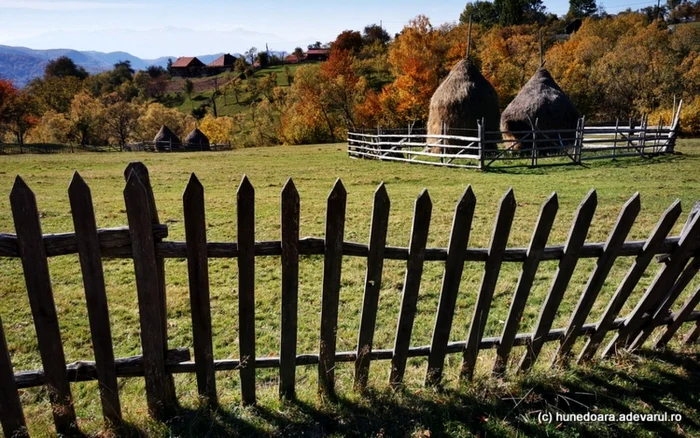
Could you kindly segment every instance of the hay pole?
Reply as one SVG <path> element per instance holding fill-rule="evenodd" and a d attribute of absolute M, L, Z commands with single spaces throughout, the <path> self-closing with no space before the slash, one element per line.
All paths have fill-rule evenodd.
<path fill-rule="evenodd" d="M 466 49 L 465 60 L 469 60 L 471 41 L 471 40 L 472 18 L 470 14 L 468 28 L 467 45 Z"/>

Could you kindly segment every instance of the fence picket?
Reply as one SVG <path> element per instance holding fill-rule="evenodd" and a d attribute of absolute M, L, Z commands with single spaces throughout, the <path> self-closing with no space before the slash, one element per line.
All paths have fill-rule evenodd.
<path fill-rule="evenodd" d="M 35 195 L 22 179 L 17 176 L 10 195 L 11 208 L 17 236 L 17 240 L 31 309 L 35 326 L 40 354 L 48 387 L 48 392 L 57 434 L 71 434 L 78 433 L 76 418 L 71 391 L 65 369 L 66 364 L 51 283 L 47 258 L 43 241 L 40 220 Z"/>
<path fill-rule="evenodd" d="M 657 341 L 654 346 L 654 348 L 661 348 L 665 347 L 675 334 L 683 323 L 684 323 L 689 315 L 700 302 L 700 285 L 683 305 L 674 318 L 672 323 L 668 325 L 664 333 Z"/>
<path fill-rule="evenodd" d="M 696 320 L 696 324 L 693 327 L 684 337 L 683 341 L 684 343 L 689 345 L 695 343 L 700 336 L 700 324 Z"/>
<path fill-rule="evenodd" d="M 633 350 L 641 347 L 658 325 L 658 322 L 669 314 L 673 304 L 687 286 L 700 270 L 700 257 L 695 257 L 684 270 L 673 285 L 665 298 L 660 305 L 654 307 L 652 317 L 644 325 L 641 331 L 635 339 L 628 347 Z"/>
<path fill-rule="evenodd" d="M 299 258 L 299 233 L 300 201 L 298 192 L 292 179 L 290 177 L 282 190 L 281 199 L 281 255 L 282 275 L 281 308 L 281 335 L 280 358 L 280 383 L 279 388 L 280 396 L 292 400 L 295 396 L 296 356 L 297 344 Z"/>
<path fill-rule="evenodd" d="M 204 188 L 193 172 L 183 194 L 184 225 L 187 244 L 187 261 L 194 351 L 198 392 L 200 399 L 210 407 L 217 407 L 217 397 L 212 339 L 209 281 L 204 193 Z"/>
<path fill-rule="evenodd" d="M 643 252 L 638 256 L 608 304 L 601 319 L 596 325 L 596 329 L 584 346 L 577 360 L 579 363 L 590 359 L 594 356 L 608 331 L 612 328 L 612 324 L 628 298 L 647 269 L 654 256 L 673 227 L 681 213 L 681 205 L 680 200 L 676 200 L 664 213 L 644 245 Z"/>
<path fill-rule="evenodd" d="M 28 437 L 25 419 L 21 404 L 10 357 L 3 328 L 2 320 L 0 320 L 0 425 L 5 437 Z"/>
<path fill-rule="evenodd" d="M 124 196 L 131 235 L 133 259 L 135 272 L 144 363 L 147 403 L 150 414 L 159 419 L 165 419 L 171 414 L 175 406 L 169 396 L 167 388 L 168 376 L 165 370 L 165 348 L 166 342 L 163 338 L 160 289 L 157 260 L 151 226 L 150 205 L 146 189 L 135 172 L 132 172 L 127 181 L 124 191 Z"/>
<path fill-rule="evenodd" d="M 639 193 L 635 193 L 624 205 L 613 228 L 606 242 L 603 253 L 598 259 L 595 269 L 591 274 L 577 305 L 567 328 L 565 337 L 561 340 L 560 344 L 554 356 L 554 361 L 562 360 L 567 357 L 577 338 L 580 327 L 584 324 L 613 265 L 625 240 L 639 213 L 641 208 Z"/>
<path fill-rule="evenodd" d="M 479 345 L 483 336 L 502 263 L 513 220 L 516 207 L 516 201 L 511 187 L 501 199 L 493 231 L 487 260 L 485 264 L 480 290 L 477 298 L 465 347 L 463 353 L 463 358 L 460 372 L 461 378 L 472 380 L 479 349 Z"/>
<path fill-rule="evenodd" d="M 543 306 L 534 332 L 531 337 L 525 353 L 518 368 L 522 371 L 528 371 L 535 362 L 546 340 L 546 336 L 551 328 L 559 306 L 577 263 L 595 211 L 597 206 L 597 195 L 595 190 L 591 190 L 579 206 L 566 243 L 564 251 L 559 263 L 558 269 Z"/>
<path fill-rule="evenodd" d="M 76 171 L 71 181 L 68 192 L 75 232 L 76 241 L 85 291 L 91 335 L 97 370 L 103 415 L 108 424 L 119 425 L 122 420 L 109 316 L 103 269 L 92 198 L 90 188 Z"/>
<path fill-rule="evenodd" d="M 615 335 L 603 352 L 604 357 L 611 355 L 620 347 L 629 347 L 639 334 L 646 320 L 646 314 L 652 311 L 654 307 L 659 305 L 664 298 L 665 293 L 670 290 L 688 261 L 691 252 L 697 245 L 698 238 L 700 234 L 700 215 L 696 215 L 691 222 L 687 224 L 687 228 L 680 241 L 677 248 L 671 253 L 670 258 L 661 269 L 636 306 L 626 319 L 624 325 Z"/>
<path fill-rule="evenodd" d="M 126 182 L 133 171 L 136 175 L 146 191 L 148 210 L 151 224 L 156 225 L 160 224 L 155 198 L 151 184 L 149 172 L 146 166 L 141 162 L 130 162 L 123 173 Z M 168 350 L 167 317 L 166 282 L 164 258 L 156 253 L 156 273 L 158 277 L 158 286 L 157 293 L 159 313 L 160 328 L 162 332 L 163 348 L 164 352 Z M 176 406 L 177 402 L 174 385 L 173 375 L 169 374 L 165 378 L 164 382 L 168 406 Z M 154 236 L 154 246 L 162 242 L 162 238 Z"/>
<path fill-rule="evenodd" d="M 456 302 L 464 266 L 465 252 L 468 244 L 476 201 L 472 188 L 468 186 L 459 200 L 455 209 L 442 282 L 441 290 L 431 344 L 430 354 L 424 383 L 429 386 L 438 385 L 441 381 L 447 345 L 451 330 Z"/>
<path fill-rule="evenodd" d="M 502 375 L 505 371 L 507 363 L 526 303 L 532 287 L 533 282 L 547 242 L 558 210 L 558 196 L 554 192 L 542 206 L 537 223 L 530 242 L 526 259 L 523 265 L 501 337 L 501 342 L 497 350 L 497 356 L 492 373 L 495 377 Z"/>
<path fill-rule="evenodd" d="M 340 179 L 338 179 L 330 193 L 327 200 L 327 212 L 324 257 L 324 267 L 322 293 L 322 305 L 319 356 L 319 389 L 321 393 L 331 398 L 335 397 L 334 376 L 336 345 L 336 337 L 338 314 L 342 259 L 347 193 Z"/>
<path fill-rule="evenodd" d="M 410 346 L 410 339 L 413 327 L 425 256 L 425 251 L 432 210 L 432 202 L 428 192 L 425 188 L 416 199 L 414 207 L 414 214 L 409 247 L 409 258 L 407 265 L 405 278 L 392 358 L 390 377 L 389 381 L 392 386 L 397 386 L 402 383 Z"/>
<path fill-rule="evenodd" d="M 370 238 L 367 261 L 367 266 L 361 320 L 358 337 L 357 352 L 357 358 L 355 364 L 355 387 L 361 390 L 366 388 L 370 364 L 370 354 L 372 350 L 382 276 L 390 207 L 390 201 L 384 183 L 381 183 L 374 193 L 374 198 L 370 231 Z"/>
<path fill-rule="evenodd" d="M 241 391 L 243 404 L 251 405 L 256 403 L 255 370 L 256 347 L 255 342 L 255 257 L 254 253 L 255 239 L 255 217 L 254 202 L 255 196 L 254 189 L 248 178 L 244 174 L 237 192 L 237 236 L 239 249 L 238 264 L 239 285 L 238 289 L 239 307 L 239 335 Z"/>

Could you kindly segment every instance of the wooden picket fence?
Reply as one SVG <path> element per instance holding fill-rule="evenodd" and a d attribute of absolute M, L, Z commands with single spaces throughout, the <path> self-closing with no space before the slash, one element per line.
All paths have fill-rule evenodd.
<path fill-rule="evenodd" d="M 501 199 L 489 248 L 468 248 L 476 197 L 468 186 L 456 206 L 448 248 L 426 248 L 432 205 L 426 190 L 416 200 L 409 248 L 386 246 L 390 201 L 383 183 L 374 194 L 369 244 L 344 241 L 346 191 L 339 179 L 328 196 L 325 238 L 299 238 L 300 198 L 291 178 L 281 192 L 281 241 L 255 241 L 255 190 L 245 176 L 237 191 L 237 242 L 207 242 L 203 187 L 193 174 L 183 195 L 186 242 L 166 241 L 167 227 L 160 223 L 147 169 L 142 163 L 132 163 L 126 168 L 124 196 L 129 228 L 97 229 L 90 189 L 76 172 L 68 190 L 75 232 L 43 236 L 34 193 L 18 176 L 10 196 L 16 234 L 0 234 L 0 256 L 21 259 L 43 367 L 41 371 L 14 372 L 0 321 L 0 420 L 6 437 L 28 435 L 17 389 L 46 386 L 58 434 L 78 433 L 70 382 L 98 380 L 105 422 L 118 427 L 122 420 L 117 377 L 145 377 L 148 411 L 156 418 L 167 419 L 178 409 L 172 373 L 195 373 L 200 398 L 211 407 L 217 406 L 216 371 L 239 370 L 243 404 L 256 403 L 256 368 L 279 368 L 279 396 L 294 398 L 297 366 L 317 365 L 319 390 L 327 396 L 334 397 L 334 367 L 338 362 L 355 362 L 355 386 L 361 391 L 367 384 L 371 361 L 391 360 L 390 386 L 401 386 L 409 357 L 427 357 L 426 385 L 440 385 L 446 354 L 462 354 L 461 377 L 471 380 L 480 349 L 497 349 L 493 376 L 503 376 L 513 346 L 527 346 L 517 368 L 524 372 L 533 366 L 546 342 L 559 341 L 554 361 L 565 363 L 577 338 L 588 337 L 577 361 L 588 361 L 598 352 L 607 333 L 614 333 L 612 340 L 600 353 L 604 356 L 640 347 L 657 327 L 666 327 L 654 347 L 664 346 L 685 321 L 697 321 L 685 341 L 694 343 L 700 334 L 699 287 L 677 313 L 671 313 L 672 306 L 700 269 L 700 204 L 696 205 L 678 237 L 668 237 L 682 210 L 678 200 L 665 211 L 646 241 L 625 241 L 640 210 L 640 197 L 636 193 L 623 207 L 605 243 L 589 243 L 585 241 L 598 201 L 593 189 L 578 208 L 565 245 L 546 246 L 559 207 L 556 193 L 543 204 L 528 248 L 507 248 L 516 205 L 512 188 Z M 47 258 L 78 253 L 82 272 L 95 362 L 65 363 Z M 126 358 L 114 358 L 102 258 L 131 258 L 134 262 L 143 355 Z M 236 258 L 238 263 L 239 359 L 216 359 L 213 354 L 208 271 L 208 258 Z M 281 350 L 278 357 L 256 357 L 254 284 L 256 257 L 280 256 L 282 273 L 281 300 Z M 300 256 L 323 254 L 322 307 L 318 354 L 300 354 L 297 350 L 298 293 Z M 187 348 L 167 349 L 165 258 L 187 258 L 192 321 L 194 362 Z M 338 353 L 336 339 L 343 255 L 368 259 L 357 350 Z M 407 264 L 394 348 L 385 350 L 372 349 L 385 259 L 405 260 Z M 444 262 L 444 272 L 431 345 L 411 346 L 411 335 L 425 261 Z M 483 277 L 466 341 L 449 342 L 464 261 L 484 262 Z M 502 263 L 521 263 L 522 269 L 501 337 L 483 337 Z M 519 326 L 540 261 L 559 260 L 559 265 L 533 333 L 519 333 Z M 584 257 L 598 260 L 566 328 L 552 329 L 555 316 L 577 264 Z M 617 257 L 634 257 L 634 262 L 608 304 L 600 320 L 592 324 L 586 320 Z M 634 309 L 625 318 L 618 315 L 644 273 L 653 268 L 655 256 L 660 268 Z"/>

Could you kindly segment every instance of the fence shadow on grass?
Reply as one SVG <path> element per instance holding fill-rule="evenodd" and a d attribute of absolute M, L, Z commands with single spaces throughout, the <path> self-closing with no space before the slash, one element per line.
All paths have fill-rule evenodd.
<path fill-rule="evenodd" d="M 519 378 L 511 387 L 485 378 L 459 387 L 441 390 L 412 387 L 395 390 L 388 388 L 368 388 L 363 398 L 348 398 L 340 393 L 335 402 L 315 402 L 293 400 L 271 408 L 264 404 L 249 408 L 243 419 L 239 406 L 220 408 L 213 414 L 204 410 L 181 409 L 166 428 L 174 436 L 206 436 L 210 437 L 275 435 L 280 436 L 326 436 L 335 434 L 345 436 L 440 436 L 473 434 L 477 436 L 597 436 L 638 437 L 642 432 L 658 436 L 677 437 L 692 435 L 700 430 L 700 425 L 686 413 L 700 410 L 700 399 L 694 395 L 700 393 L 700 354 L 682 354 L 667 350 L 660 351 L 642 350 L 639 354 L 598 364 L 594 367 L 575 366 L 545 375 L 536 373 Z M 584 414 L 588 412 L 624 414 L 630 413 L 681 413 L 684 417 L 680 424 L 673 422 L 627 422 L 589 423 L 563 422 L 542 423 L 538 419 L 539 412 Z M 639 371 L 630 373 L 627 367 L 633 367 Z M 133 428 L 133 437 L 142 433 Z"/>

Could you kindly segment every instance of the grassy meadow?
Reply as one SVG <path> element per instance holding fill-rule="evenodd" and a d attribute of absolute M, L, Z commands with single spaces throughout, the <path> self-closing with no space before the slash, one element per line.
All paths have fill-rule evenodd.
<path fill-rule="evenodd" d="M 488 246 L 499 201 L 509 187 L 513 187 L 518 206 L 508 246 L 527 247 L 541 204 L 556 190 L 560 206 L 549 244 L 563 244 L 578 205 L 591 188 L 597 189 L 598 205 L 587 241 L 604 242 L 623 204 L 638 190 L 643 208 L 627 240 L 645 240 L 666 208 L 678 197 L 685 210 L 672 234 L 677 235 L 693 203 L 700 198 L 700 140 L 680 140 L 677 149 L 681 154 L 662 158 L 596 162 L 588 166 L 484 172 L 348 159 L 344 144 L 246 149 L 214 153 L 90 153 L 47 155 L 0 156 L 0 224 L 0 232 L 15 232 L 8 198 L 15 176 L 20 174 L 36 194 L 44 233 L 67 232 L 73 229 L 67 193 L 72 172 L 77 169 L 92 189 L 98 228 L 127 225 L 123 196 L 123 170 L 129 161 L 139 160 L 148 165 L 161 221 L 169 226 L 169 240 L 184 240 L 182 194 L 192 171 L 205 186 L 207 233 L 209 242 L 236 240 L 236 189 L 243 174 L 247 174 L 256 189 L 256 240 L 277 240 L 280 234 L 280 190 L 291 175 L 301 195 L 301 236 L 324 237 L 326 198 L 336 178 L 340 177 L 348 192 L 345 241 L 368 242 L 372 196 L 378 184 L 385 181 L 391 201 L 388 245 L 408 246 L 414 200 L 423 187 L 428 189 L 433 205 L 428 247 L 447 247 L 455 203 L 470 183 L 478 200 L 469 247 Z M 682 346 L 676 339 L 665 352 L 646 351 L 587 366 L 547 371 L 554 344 L 547 344 L 532 374 L 514 377 L 514 366 L 523 354 L 523 347 L 514 348 L 506 380 L 489 379 L 495 352 L 481 351 L 474 384 L 458 383 L 459 354 L 447 355 L 444 390 L 428 390 L 422 387 L 427 358 L 409 359 L 405 388 L 394 393 L 387 388 L 389 361 L 372 362 L 369 393 L 363 397 L 352 390 L 353 363 L 339 364 L 335 372 L 340 400 L 334 403 L 316 398 L 317 367 L 300 367 L 297 371 L 299 401 L 284 403 L 277 401 L 277 370 L 257 370 L 259 407 L 241 408 L 238 372 L 228 371 L 216 373 L 221 408 L 212 414 L 198 408 L 195 374 L 174 377 L 182 413 L 168 425 L 148 419 L 143 378 L 119 379 L 123 413 L 133 436 L 250 436 L 254 435 L 357 436 L 691 436 L 700 434 L 700 348 Z M 50 270 L 67 361 L 94 360 L 78 255 L 51 258 Z M 42 368 L 19 259 L 0 258 L 0 313 L 16 371 Z M 116 357 L 140 354 L 139 325 L 133 265 L 129 259 L 103 261 Z M 214 259 L 209 262 L 215 358 L 238 358 L 237 261 Z M 281 271 L 278 257 L 256 258 L 256 327 L 258 356 L 278 356 L 279 349 Z M 318 352 L 323 256 L 302 257 L 300 269 L 298 354 Z M 360 321 L 366 258 L 344 257 L 342 271 L 337 351 L 354 350 Z M 185 259 L 166 260 L 169 347 L 192 347 L 187 268 Z M 405 261 L 385 262 L 374 348 L 392 348 L 405 272 Z M 680 425 L 661 423 L 538 423 L 538 411 L 588 412 L 682 413 L 684 420 Z M 439 296 L 444 263 L 426 261 L 411 345 L 429 345 Z M 464 271 L 450 340 L 466 340 L 484 264 L 467 262 Z M 484 336 L 500 336 L 521 267 L 519 263 L 504 263 Z M 88 435 L 110 435 L 103 427 L 96 382 L 71 384 L 81 429 Z M 32 437 L 54 435 L 46 389 L 22 390 L 22 401 Z M 542 262 L 519 331 L 531 332 L 557 268 L 556 262 Z M 580 260 L 553 327 L 565 327 L 596 260 Z M 627 258 L 617 260 L 587 322 L 595 322 L 634 260 Z M 653 268 L 644 277 L 621 313 L 628 313 L 656 274 Z M 678 300 L 680 304 L 700 283 L 697 278 Z"/>

